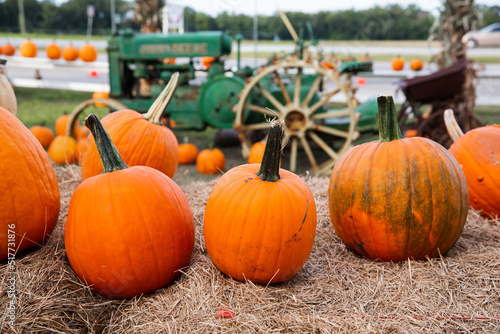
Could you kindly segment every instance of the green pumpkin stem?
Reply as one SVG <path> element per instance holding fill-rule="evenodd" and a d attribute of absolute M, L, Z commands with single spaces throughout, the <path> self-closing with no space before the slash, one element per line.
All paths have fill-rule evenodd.
<path fill-rule="evenodd" d="M 126 165 L 119 153 L 116 147 L 109 136 L 109 135 L 96 115 L 91 114 L 85 118 L 84 125 L 89 128 L 94 138 L 99 154 L 103 168 L 103 173 L 111 172 L 128 168 L 129 166 Z"/>
<path fill-rule="evenodd" d="M 275 182 L 281 178 L 279 173 L 281 156 L 282 144 L 282 138 L 284 130 L 283 127 L 282 122 L 278 121 L 273 121 L 269 130 L 268 137 L 264 154 L 260 168 L 257 174 L 262 181 Z"/>
<path fill-rule="evenodd" d="M 404 138 L 399 127 L 398 123 L 397 114 L 394 103 L 393 97 L 388 95 L 380 95 L 377 97 L 378 111 L 378 121 L 380 142 L 387 142 Z"/>

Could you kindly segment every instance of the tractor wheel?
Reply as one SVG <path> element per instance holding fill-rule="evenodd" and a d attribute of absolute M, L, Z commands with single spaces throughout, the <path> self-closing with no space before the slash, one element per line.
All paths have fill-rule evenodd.
<path fill-rule="evenodd" d="M 90 99 L 83 102 L 77 105 L 73 110 L 70 115 L 66 132 L 67 137 L 71 135 L 71 126 L 77 119 L 81 124 L 87 116 L 92 113 L 101 118 L 113 111 L 128 109 L 125 105 L 118 101 L 113 99 L 106 98 L 104 99 Z"/>
<path fill-rule="evenodd" d="M 290 151 L 285 153 L 284 159 L 289 161 L 288 169 L 295 172 L 299 168 L 302 173 L 304 164 L 309 164 L 313 172 L 321 174 L 326 174 L 330 173 L 336 160 L 352 146 L 352 141 L 358 138 L 357 124 L 359 117 L 354 111 L 356 104 L 348 79 L 341 77 L 338 73 L 302 60 L 290 59 L 264 68 L 246 84 L 240 95 L 238 104 L 232 109 L 236 112 L 235 128 L 240 132 L 243 156 L 247 157 L 251 147 L 256 141 L 264 139 L 270 126 L 268 119 L 277 118 L 283 121 L 286 136 L 289 140 Z M 344 107 L 333 110 L 327 110 L 327 104 L 338 96 L 343 97 Z M 306 155 L 308 162 L 298 158 L 299 146 Z"/>

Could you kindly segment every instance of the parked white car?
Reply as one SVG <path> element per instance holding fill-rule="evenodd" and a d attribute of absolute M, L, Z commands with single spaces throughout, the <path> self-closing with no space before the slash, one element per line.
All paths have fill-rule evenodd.
<path fill-rule="evenodd" d="M 495 46 L 500 47 L 500 23 L 494 23 L 483 28 L 477 31 L 468 31 L 463 37 L 461 41 L 469 47 L 484 46 Z"/>

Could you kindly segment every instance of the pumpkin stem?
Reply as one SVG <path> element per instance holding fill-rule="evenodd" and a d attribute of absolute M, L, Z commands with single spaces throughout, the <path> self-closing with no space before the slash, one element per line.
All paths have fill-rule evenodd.
<path fill-rule="evenodd" d="M 282 144 L 282 137 L 284 132 L 283 125 L 283 121 L 275 120 L 271 122 L 271 126 L 269 130 L 267 142 L 262 161 L 259 171 L 257 172 L 257 176 L 259 176 L 262 181 L 275 182 L 281 178 L 279 173 L 281 156 Z"/>
<path fill-rule="evenodd" d="M 103 168 L 103 173 L 111 172 L 128 168 L 129 166 L 126 165 L 119 153 L 116 147 L 109 136 L 109 135 L 96 115 L 91 114 L 85 118 L 84 125 L 89 128 L 94 138 L 99 154 Z"/>
<path fill-rule="evenodd" d="M 401 132 L 399 127 L 397 118 L 397 114 L 394 103 L 393 97 L 389 95 L 380 95 L 377 97 L 378 111 L 378 121 L 380 142 L 387 142 L 404 138 Z"/>
<path fill-rule="evenodd" d="M 454 142 L 458 140 L 460 137 L 464 135 L 464 134 L 457 122 L 455 117 L 454 116 L 453 110 L 449 109 L 448 109 L 444 111 L 444 117 L 445 125 L 449 134 L 451 138 Z"/>
<path fill-rule="evenodd" d="M 167 85 L 154 102 L 149 109 L 147 113 L 143 115 L 144 118 L 155 124 L 161 125 L 161 117 L 163 113 L 166 109 L 171 100 L 178 85 L 179 81 L 179 76 L 180 78 L 179 72 L 176 72 L 171 78 Z"/>

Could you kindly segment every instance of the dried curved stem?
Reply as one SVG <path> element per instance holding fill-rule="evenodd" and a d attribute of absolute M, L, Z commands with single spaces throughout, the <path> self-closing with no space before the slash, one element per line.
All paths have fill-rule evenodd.
<path fill-rule="evenodd" d="M 451 138 L 454 142 L 458 140 L 460 137 L 464 135 L 463 131 L 460 128 L 454 116 L 453 110 L 449 109 L 448 109 L 444 111 L 444 119 L 447 130 Z"/>

